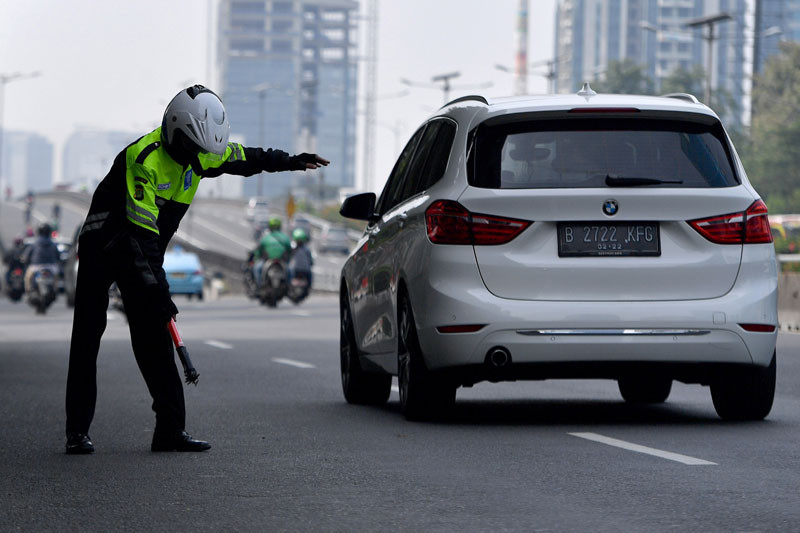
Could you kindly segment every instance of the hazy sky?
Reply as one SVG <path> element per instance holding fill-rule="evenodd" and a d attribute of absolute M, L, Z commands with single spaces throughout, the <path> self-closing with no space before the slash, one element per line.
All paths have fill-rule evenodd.
<path fill-rule="evenodd" d="M 123 130 L 144 133 L 157 126 L 167 102 L 181 87 L 198 82 L 215 88 L 214 78 L 208 79 L 206 27 L 211 0 L 1 0 L 0 5 L 0 74 L 40 71 L 42 76 L 7 84 L 3 122 L 6 129 L 36 131 L 53 141 L 56 149 L 55 176 L 61 176 L 61 149 L 67 136 L 78 127 Z M 380 0 L 378 96 L 395 94 L 405 88 L 400 77 L 427 83 L 433 75 L 458 70 L 462 77 L 453 81 L 452 97 L 477 91 L 487 95 L 504 95 L 512 93 L 512 76 L 494 69 L 495 63 L 514 64 L 517 0 Z M 398 145 L 402 146 L 420 122 L 443 103 L 442 90 L 411 88 L 407 97 L 379 100 L 375 182 L 382 184 L 396 158 Z M 555 0 L 530 0 L 529 61 L 552 58 Z M 528 92 L 541 93 L 547 89 L 544 77 L 530 76 Z M 458 85 L 471 85 L 493 81 L 491 89 L 458 89 Z"/>

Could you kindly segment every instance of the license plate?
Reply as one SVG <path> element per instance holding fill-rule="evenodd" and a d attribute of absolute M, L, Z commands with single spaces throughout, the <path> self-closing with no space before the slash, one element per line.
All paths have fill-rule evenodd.
<path fill-rule="evenodd" d="M 170 274 L 171 277 L 175 279 L 185 279 L 187 275 L 184 273 L 176 273 L 178 272 Z"/>
<path fill-rule="evenodd" d="M 621 222 L 617 223 L 601 222 L 570 222 L 558 224 L 558 251 L 560 257 L 591 256 L 661 256 L 659 226 L 657 222 Z"/>

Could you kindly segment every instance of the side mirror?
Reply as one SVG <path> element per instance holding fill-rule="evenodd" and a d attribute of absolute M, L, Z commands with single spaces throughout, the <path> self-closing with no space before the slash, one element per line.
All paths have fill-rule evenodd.
<path fill-rule="evenodd" d="M 376 195 L 370 192 L 358 194 L 348 197 L 343 202 L 339 212 L 343 217 L 352 219 L 369 221 L 373 220 L 376 201 Z"/>

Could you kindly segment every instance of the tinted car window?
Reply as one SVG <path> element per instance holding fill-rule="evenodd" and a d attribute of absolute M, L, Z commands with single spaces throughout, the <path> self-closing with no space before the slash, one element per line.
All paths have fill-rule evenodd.
<path fill-rule="evenodd" d="M 446 169 L 453 141 L 455 137 L 456 130 L 456 126 L 452 123 L 448 121 L 441 121 L 441 125 L 437 134 L 435 144 L 431 150 L 426 162 L 425 168 L 419 181 L 415 193 L 426 190 L 438 181 L 443 175 Z"/>
<path fill-rule="evenodd" d="M 660 187 L 726 187 L 738 184 L 721 124 L 707 125 L 691 122 L 650 119 L 593 119 L 547 120 L 483 127 L 477 131 L 475 148 L 468 163 L 470 183 L 475 186 L 490 188 L 561 188 L 604 187 L 607 176 L 630 178 L 652 178 L 673 182 L 656 185 Z"/>
<path fill-rule="evenodd" d="M 397 161 L 388 179 L 378 204 L 378 213 L 382 215 L 398 203 L 398 198 L 402 188 L 403 180 L 415 149 L 426 128 L 423 127 L 418 130 L 407 144 Z"/>
<path fill-rule="evenodd" d="M 399 201 L 403 201 L 416 193 L 420 190 L 418 187 L 423 176 L 423 172 L 431 150 L 434 144 L 442 121 L 430 121 L 417 148 L 411 165 L 405 179 Z"/>

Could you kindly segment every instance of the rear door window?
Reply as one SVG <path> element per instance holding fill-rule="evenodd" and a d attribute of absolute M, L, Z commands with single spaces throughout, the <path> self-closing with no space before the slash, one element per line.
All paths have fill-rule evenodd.
<path fill-rule="evenodd" d="M 402 191 L 403 180 L 406 175 L 407 171 L 416 147 L 424 133 L 425 129 L 423 126 L 414 134 L 405 147 L 397 161 L 387 181 L 378 204 L 378 213 L 382 215 L 399 203 L 400 195 Z"/>
<path fill-rule="evenodd" d="M 470 184 L 477 187 L 506 189 L 606 187 L 608 178 L 641 178 L 660 181 L 646 186 L 691 188 L 726 187 L 738 185 L 739 181 L 734 171 L 725 135 L 720 124 L 707 125 L 693 122 L 656 119 L 583 119 L 541 120 L 493 126 L 480 126 L 476 132 L 474 145 L 468 164 Z"/>
<path fill-rule="evenodd" d="M 423 177 L 423 172 L 431 150 L 433 147 L 442 121 L 431 121 L 428 125 L 416 151 L 413 160 L 406 177 L 402 192 L 400 197 L 400 201 L 404 201 L 418 192 L 420 183 Z"/>
<path fill-rule="evenodd" d="M 455 137 L 456 127 L 451 121 L 443 120 L 437 134 L 435 143 L 427 159 L 426 164 L 417 188 L 416 192 L 421 192 L 429 188 L 442 178 L 447 167 L 453 141 Z"/>

